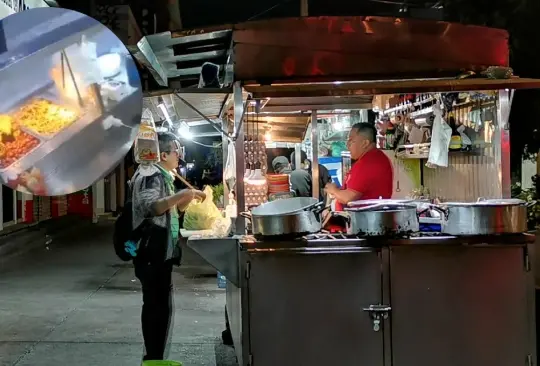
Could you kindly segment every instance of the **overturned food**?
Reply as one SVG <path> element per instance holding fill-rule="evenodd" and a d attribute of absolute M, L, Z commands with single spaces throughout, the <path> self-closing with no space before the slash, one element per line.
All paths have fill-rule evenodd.
<path fill-rule="evenodd" d="M 8 167 L 12 164 L 20 159 L 31 151 L 40 144 L 40 140 L 22 131 L 16 130 L 10 139 L 3 138 L 0 144 L 0 170 Z"/>
<path fill-rule="evenodd" d="M 45 99 L 37 99 L 22 107 L 16 114 L 15 119 L 20 125 L 35 133 L 42 135 L 52 135 L 57 133 L 70 125 L 76 121 L 78 117 L 78 113 L 73 109 L 57 105 Z"/>

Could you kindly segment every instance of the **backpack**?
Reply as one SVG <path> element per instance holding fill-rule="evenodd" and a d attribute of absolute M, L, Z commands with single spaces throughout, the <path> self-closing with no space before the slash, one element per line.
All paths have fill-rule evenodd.
<path fill-rule="evenodd" d="M 134 259 L 137 254 L 137 242 L 142 238 L 142 231 L 139 227 L 137 230 L 133 230 L 133 215 L 132 192 L 133 192 L 131 184 L 130 185 L 125 200 L 124 205 L 115 223 L 113 237 L 114 248 L 117 256 L 123 261 L 129 261 Z"/>

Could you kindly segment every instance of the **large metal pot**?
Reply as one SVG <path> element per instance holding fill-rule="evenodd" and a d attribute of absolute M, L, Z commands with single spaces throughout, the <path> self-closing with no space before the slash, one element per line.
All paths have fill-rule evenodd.
<path fill-rule="evenodd" d="M 325 209 L 322 204 L 315 198 L 296 198 L 284 199 L 264 204 L 252 210 L 252 213 L 241 213 L 251 221 L 253 234 L 257 237 L 273 238 L 287 236 L 300 236 L 312 233 L 318 233 L 321 229 L 321 212 Z"/>
<path fill-rule="evenodd" d="M 471 203 L 450 202 L 433 207 L 443 213 L 442 225 L 442 232 L 446 234 L 460 236 L 475 235 L 508 234 L 523 233 L 527 231 L 527 202 L 515 199 L 489 199 Z"/>
<path fill-rule="evenodd" d="M 411 204 L 389 203 L 391 204 L 382 203 L 361 207 L 361 206 L 345 208 L 345 212 L 335 214 L 346 217 L 347 221 L 347 234 L 369 236 L 383 236 L 408 234 L 419 231 L 419 224 L 416 205 Z"/>

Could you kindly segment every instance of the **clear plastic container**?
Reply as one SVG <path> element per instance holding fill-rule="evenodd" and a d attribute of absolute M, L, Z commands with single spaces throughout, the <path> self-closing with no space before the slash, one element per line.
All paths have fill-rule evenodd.
<path fill-rule="evenodd" d="M 157 133 L 152 113 L 147 109 L 145 109 L 142 115 L 141 122 L 135 144 L 134 153 L 135 151 L 135 161 L 139 164 L 147 164 L 158 163 L 160 159 L 159 145 Z"/>

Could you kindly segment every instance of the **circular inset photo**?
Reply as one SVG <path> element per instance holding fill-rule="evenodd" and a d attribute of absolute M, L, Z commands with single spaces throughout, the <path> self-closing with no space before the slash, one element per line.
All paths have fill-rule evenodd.
<path fill-rule="evenodd" d="M 13 189 L 41 196 L 65 195 L 87 188 L 114 169 L 129 151 L 137 134 L 142 112 L 142 94 L 140 78 L 135 64 L 128 50 L 116 35 L 95 19 L 74 11 L 58 8 L 37 8 L 11 15 L 0 20 L 0 171 L 1 182 Z"/>

